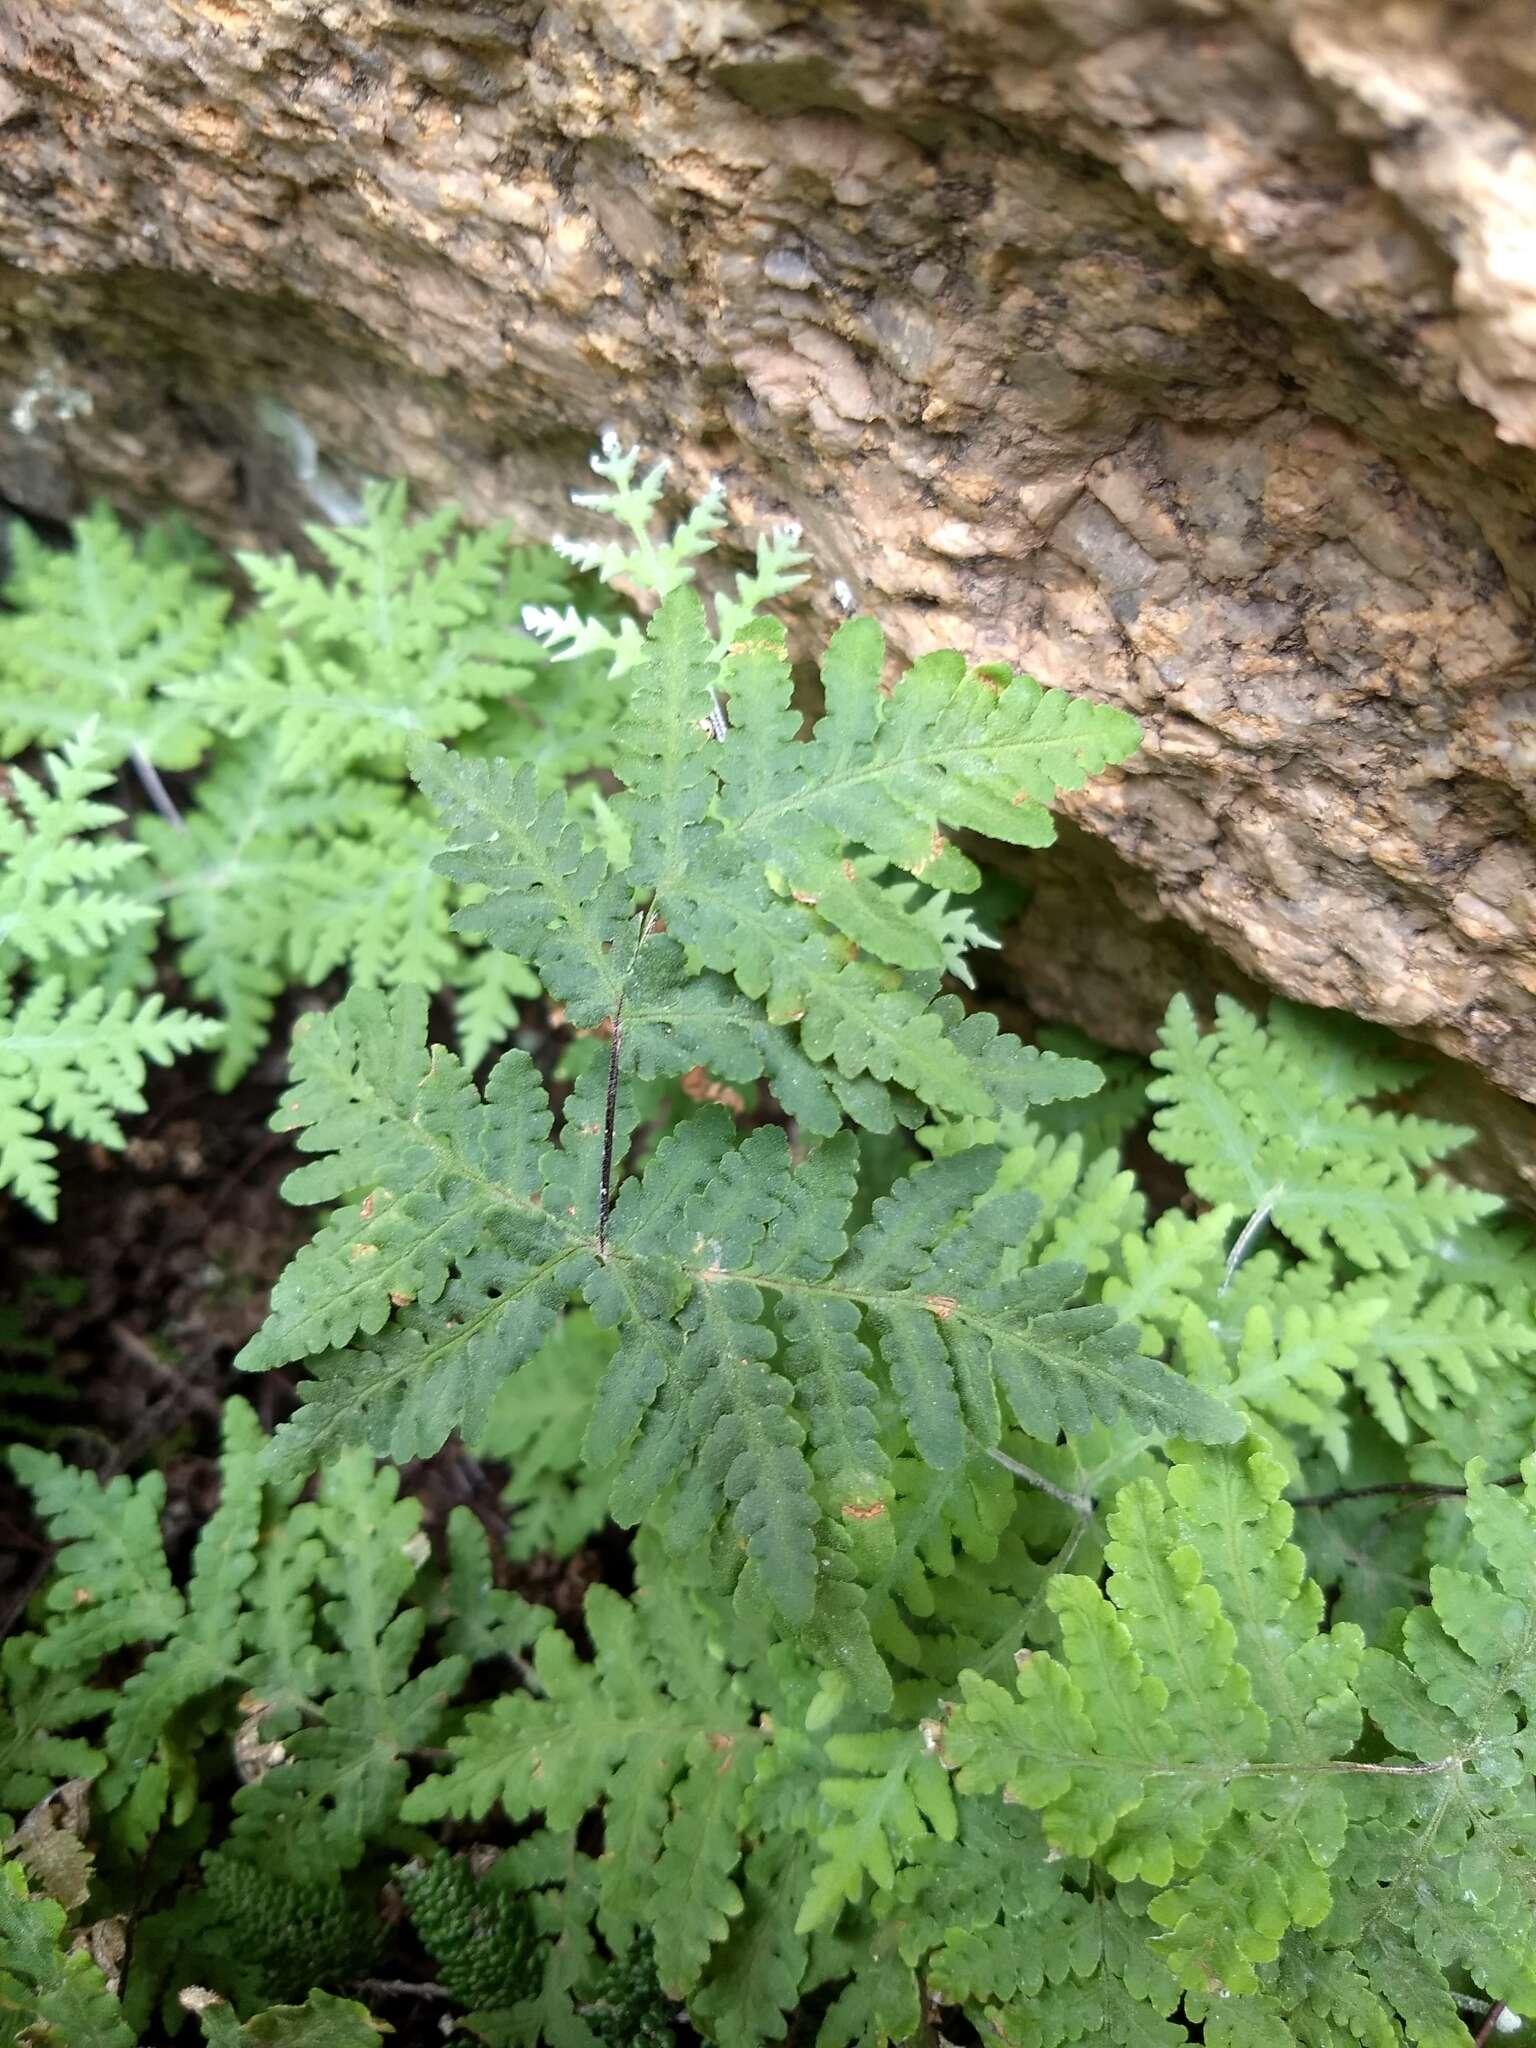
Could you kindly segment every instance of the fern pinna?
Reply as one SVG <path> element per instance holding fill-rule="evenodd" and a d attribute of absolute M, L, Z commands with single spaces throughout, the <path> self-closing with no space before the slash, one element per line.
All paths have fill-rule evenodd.
<path fill-rule="evenodd" d="M 57 1144 L 49 1130 L 110 1145 L 122 1143 L 121 1117 L 143 1108 L 145 1067 L 219 1040 L 217 1023 L 115 985 L 107 966 L 115 947 L 154 916 L 133 886 L 145 850 L 110 831 L 124 814 L 100 795 L 112 782 L 110 745 L 100 728 L 91 720 L 56 753 L 45 758 L 44 779 L 13 766 L 0 799 L 0 1191 L 11 1189 L 47 1218 L 57 1209 Z"/>

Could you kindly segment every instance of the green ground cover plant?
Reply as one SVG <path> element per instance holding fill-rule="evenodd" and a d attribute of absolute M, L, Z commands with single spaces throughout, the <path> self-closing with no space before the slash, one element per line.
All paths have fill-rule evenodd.
<path fill-rule="evenodd" d="M 393 808 L 431 950 L 403 939 L 404 899 L 375 891 L 353 942 L 320 955 L 273 942 L 264 994 L 346 968 L 346 994 L 301 1019 L 274 1124 L 304 1155 L 285 1192 L 319 1214 L 237 1366 L 293 1388 L 275 1431 L 240 1394 L 225 1401 L 214 1504 L 188 1547 L 168 1533 L 164 1469 L 99 1478 L 41 1439 L 10 1454 L 55 1549 L 52 1569 L 4 1651 L 0 1795 L 12 1858 L 0 1900 L 0 2041 L 366 2043 L 404 1980 L 423 2041 L 452 2026 L 497 2048 L 665 2042 L 1265 2048 L 1456 2048 L 1536 2004 L 1536 1817 L 1529 1734 L 1536 1676 L 1536 1254 L 1522 1224 L 1447 1169 L 1470 1133 L 1404 1106 L 1416 1072 L 1387 1041 L 1344 1018 L 1174 1002 L 1149 1065 L 1012 1036 L 953 987 L 985 931 L 979 844 L 1048 844 L 1053 799 L 1130 758 L 1137 732 L 1124 714 L 951 653 L 895 665 L 874 621 L 851 619 L 820 650 L 810 719 L 768 605 L 808 573 L 794 533 L 770 535 L 736 581 L 701 591 L 720 496 L 665 529 L 662 472 L 609 445 L 583 505 L 618 528 L 531 568 L 492 544 L 377 493 L 358 532 L 323 537 L 332 575 L 247 563 L 256 604 L 232 625 L 185 541 L 98 542 L 164 583 L 151 685 L 79 749 L 18 710 L 10 739 L 64 749 L 55 789 L 19 780 L 21 831 L 74 802 L 85 957 L 121 961 L 129 1015 L 151 961 L 130 876 L 153 875 L 188 986 L 251 1054 L 270 1012 L 238 1013 L 208 952 L 229 938 L 177 862 L 228 761 L 276 774 L 340 871 L 344 844 L 388 868 L 350 779 Z M 101 775 L 136 754 L 196 792 L 182 822 L 94 816 Z M 5 673 L 28 675 L 27 634 L 85 570 L 25 554 Z M 536 1597 L 536 1560 L 606 1556 L 576 1610 Z M 443 1465 L 495 1478 L 496 1512 L 446 1509 L 421 1479 Z"/>

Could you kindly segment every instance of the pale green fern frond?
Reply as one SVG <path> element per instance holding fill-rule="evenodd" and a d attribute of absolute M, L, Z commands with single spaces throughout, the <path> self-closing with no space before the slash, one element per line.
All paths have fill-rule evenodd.
<path fill-rule="evenodd" d="M 16 768 L 8 773 L 15 809 L 0 801 L 0 1180 L 46 1217 L 55 1215 L 57 1200 L 56 1148 L 46 1128 L 114 1147 L 122 1143 L 120 1116 L 142 1109 L 146 1062 L 162 1063 L 218 1038 L 217 1022 L 165 1006 L 159 994 L 140 999 L 114 982 L 106 961 L 112 949 L 155 916 L 135 886 L 134 868 L 144 849 L 104 831 L 123 814 L 94 798 L 109 780 L 98 726 L 91 720 L 47 765 L 51 788 Z"/>
<path fill-rule="evenodd" d="M 101 990 L 72 996 L 64 979 L 55 975 L 33 986 L 18 1002 L 0 993 L 0 1189 L 9 1186 L 49 1220 L 57 1209 L 56 1145 L 44 1134 L 46 1127 L 115 1148 L 123 1143 L 119 1117 L 144 1109 L 143 1083 L 147 1063 L 166 1064 L 180 1054 L 216 1043 L 221 1029 L 217 1021 L 165 1006 L 159 994 L 136 1000 L 125 991 L 108 1000 Z"/>
<path fill-rule="evenodd" d="M 126 872 L 144 857 L 142 847 L 106 830 L 125 816 L 115 805 L 94 800 L 112 781 L 95 721 L 87 721 L 57 754 L 47 757 L 48 785 L 15 766 L 5 771 L 10 803 L 0 801 L 0 973 L 13 972 L 17 957 L 34 970 L 99 954 L 133 926 L 153 919 L 153 910 L 136 899 Z"/>
<path fill-rule="evenodd" d="M 677 525 L 659 536 L 655 529 L 670 464 L 663 460 L 642 471 L 640 450 L 623 448 L 616 436 L 608 435 L 590 465 L 608 490 L 572 494 L 574 504 L 618 524 L 624 537 L 605 541 L 558 539 L 555 548 L 579 569 L 640 597 L 662 599 L 695 578 L 694 561 L 714 549 L 725 522 L 724 491 L 717 479 Z M 810 571 L 797 526 L 785 525 L 758 537 L 752 566 L 714 596 L 714 646 L 723 655 L 769 602 L 804 583 Z M 616 677 L 629 673 L 645 658 L 642 635 L 633 618 L 605 619 L 577 608 L 531 607 L 524 615 L 525 624 L 554 662 L 599 657 Z M 709 707 L 720 720 L 719 700 Z"/>
<path fill-rule="evenodd" d="M 10 610 L 0 614 L 0 753 L 9 756 L 36 742 L 55 746 L 73 739 L 87 720 L 95 720 L 101 757 L 113 766 L 138 754 L 163 770 L 191 768 L 207 744 L 208 728 L 196 709 L 177 697 L 177 686 L 201 678 L 221 648 L 230 595 L 209 579 L 214 560 L 183 526 L 161 525 L 134 540 L 109 508 L 100 505 L 75 523 L 69 549 L 51 549 L 18 523 L 9 530 L 13 568 L 2 593 Z"/>
<path fill-rule="evenodd" d="M 531 557 L 512 555 L 504 529 L 464 530 L 452 505 L 414 522 L 408 516 L 405 486 L 368 486 L 362 520 L 353 528 L 312 527 L 308 537 L 330 567 L 329 577 L 304 570 L 288 556 L 240 558 L 258 596 L 258 610 L 217 667 L 176 685 L 174 695 L 215 731 L 237 739 L 259 733 L 286 781 L 330 775 L 362 763 L 397 772 L 412 738 L 441 739 L 473 730 L 485 717 L 487 703 L 513 695 L 531 679 L 535 646 L 511 625 L 535 588 Z M 552 562 L 544 586 L 551 596 L 565 587 Z"/>
<path fill-rule="evenodd" d="M 462 894 L 433 869 L 444 840 L 419 798 L 371 775 L 342 776 L 326 787 L 286 784 L 269 749 L 254 739 L 232 745 L 202 781 L 180 829 L 152 817 L 138 823 L 160 877 L 154 893 L 180 946 L 179 967 L 194 994 L 222 1010 L 225 1028 L 215 1073 L 216 1086 L 229 1087 L 242 1076 L 265 1042 L 273 1010 L 283 987 L 320 984 L 339 970 L 355 985 L 393 987 L 406 983 L 454 991 L 467 1054 L 472 1064 L 511 1035 L 520 998 L 537 993 L 538 984 L 519 960 L 462 938 L 451 925 Z M 240 944 L 230 944 L 231 921 L 238 921 Z"/>
<path fill-rule="evenodd" d="M 1306 1256 L 1321 1257 L 1330 1243 L 1361 1269 L 1399 1268 L 1501 1207 L 1497 1198 L 1455 1183 L 1430 1168 L 1471 1137 L 1467 1128 L 1372 1110 L 1365 1103 L 1380 1091 L 1412 1081 L 1412 1072 L 1360 1049 L 1347 1026 L 1278 1006 L 1268 1031 L 1232 1000 L 1218 999 L 1215 1029 L 1202 1037 L 1188 1001 L 1178 997 L 1171 1007 L 1153 1063 L 1161 1071 L 1149 1094 L 1158 1107 L 1151 1141 L 1164 1156 L 1182 1165 L 1195 1192 L 1211 1203 L 1229 1203 L 1258 1227 L 1267 1219 Z"/>

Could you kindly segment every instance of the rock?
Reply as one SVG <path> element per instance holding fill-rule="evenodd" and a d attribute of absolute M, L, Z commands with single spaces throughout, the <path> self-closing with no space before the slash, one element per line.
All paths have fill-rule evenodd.
<path fill-rule="evenodd" d="M 1216 996 L 1227 994 L 1262 1015 L 1268 992 L 1209 941 L 1166 914 L 1153 879 L 1124 862 L 1111 846 L 1068 823 L 1055 846 L 1037 852 L 992 848 L 992 863 L 1015 875 L 1027 893 L 1027 905 L 1007 929 L 1002 954 L 982 956 L 981 974 L 1003 987 L 1007 1026 L 1030 1038 L 1042 1023 L 1081 1023 L 1086 1016 L 1100 1040 L 1120 1050 L 1145 1053 L 1153 1044 L 1173 996 L 1187 994 L 1204 1021 L 1211 1020 Z M 1394 1107 L 1469 1126 L 1476 1138 L 1450 1161 L 1456 1172 L 1529 1209 L 1536 1209 L 1536 1107 L 1492 1086 L 1464 1063 L 1413 1047 L 1408 1070 L 1416 1076 Z M 988 987 L 985 999 L 996 1008 L 997 994 Z"/>
<path fill-rule="evenodd" d="M 190 0 L 148 13 L 133 0 L 13 0 L 0 24 L 0 491 L 34 512 L 61 517 L 98 491 L 141 510 L 175 500 L 228 539 L 282 536 L 373 471 L 547 531 L 599 425 L 675 452 L 685 487 L 719 470 L 741 520 L 799 519 L 822 565 L 821 618 L 841 577 L 912 654 L 947 640 L 1134 709 L 1148 730 L 1142 755 L 1070 806 L 1144 898 L 1141 946 L 1204 948 L 1251 982 L 1378 1019 L 1463 1063 L 1505 1095 L 1536 1102 L 1536 669 L 1536 43 L 1526 0 L 924 0 L 900 9 L 791 0 L 486 0 L 402 8 L 381 0 Z M 1019 977 L 1054 975 L 1060 1011 L 1113 1038 L 1125 966 L 1112 957 L 1072 982 L 1016 940 Z"/>

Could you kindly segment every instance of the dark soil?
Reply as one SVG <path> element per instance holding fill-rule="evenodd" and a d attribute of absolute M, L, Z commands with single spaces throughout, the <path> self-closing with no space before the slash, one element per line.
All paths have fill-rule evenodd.
<path fill-rule="evenodd" d="M 222 1401 L 238 1382 L 264 1406 L 282 1392 L 233 1373 L 231 1360 L 263 1319 L 271 1283 L 312 1227 L 307 1213 L 284 1204 L 279 1185 L 297 1159 L 290 1142 L 266 1128 L 282 1077 L 282 1053 L 273 1052 L 227 1096 L 213 1092 L 208 1062 L 192 1058 L 150 1075 L 148 1111 L 133 1121 L 127 1147 L 120 1155 L 97 1146 L 63 1145 L 58 1221 L 45 1224 L 18 1202 L 0 1202 L 3 1305 L 15 1314 L 0 1325 L 0 1370 L 31 1370 L 43 1384 L 36 1392 L 5 1397 L 0 1419 L 6 1434 L 46 1442 L 71 1460 L 109 1475 L 155 1461 L 167 1466 L 170 1535 L 194 1530 L 205 1514 Z M 0 1629 L 14 1628 L 47 1565 L 22 1494 L 0 1474 Z"/>

